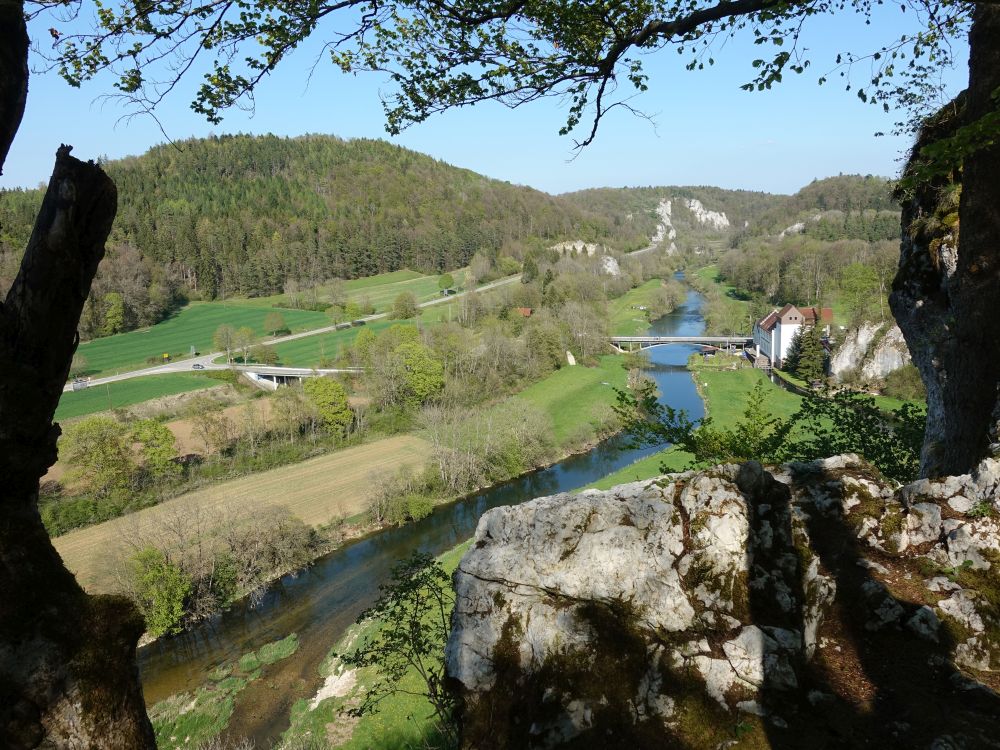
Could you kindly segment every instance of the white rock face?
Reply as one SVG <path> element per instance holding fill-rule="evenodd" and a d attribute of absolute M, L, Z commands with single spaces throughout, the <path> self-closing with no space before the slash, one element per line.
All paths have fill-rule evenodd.
<path fill-rule="evenodd" d="M 1000 461 L 987 458 L 971 475 L 916 482 L 893 491 L 856 456 L 847 455 L 805 464 L 788 464 L 769 474 L 756 464 L 729 465 L 575 495 L 561 494 L 487 512 L 480 520 L 473 543 L 455 573 L 456 606 L 446 656 L 448 675 L 460 682 L 469 747 L 557 748 L 600 735 L 603 721 L 661 723 L 664 732 L 680 731 L 694 677 L 722 727 L 732 726 L 734 712 L 757 713 L 774 726 L 814 720 L 800 712 L 815 709 L 821 721 L 836 690 L 815 690 L 799 670 L 808 660 L 859 649 L 858 641 L 837 642 L 851 631 L 908 638 L 922 665 L 957 663 L 981 671 L 1000 670 L 1000 611 L 972 584 L 1000 576 L 1000 522 L 979 512 L 996 498 Z M 1000 698 L 995 712 L 969 720 L 985 736 L 1000 737 Z M 928 690 L 951 690 L 946 672 L 929 679 Z M 898 583 L 924 586 L 913 602 L 912 587 L 900 597 Z M 928 568 L 946 571 L 922 581 L 913 571 Z M 927 746 L 907 742 L 904 729 L 892 729 L 902 746 Z M 906 719 L 918 724 L 925 719 L 917 711 Z M 842 660 L 835 656 L 823 669 L 837 668 Z M 954 643 L 953 632 L 965 633 L 963 642 Z M 977 570 L 977 578 L 963 578 L 966 570 Z M 794 701 L 798 708 L 779 716 Z M 510 716 L 527 717 L 521 725 Z"/>
<path fill-rule="evenodd" d="M 882 323 L 866 322 L 856 329 L 849 331 L 831 358 L 831 374 L 837 378 L 852 370 L 858 371 L 863 378 L 870 380 L 881 380 L 891 373 L 910 363 L 911 359 L 900 329 L 894 323 L 881 337 L 877 336 L 886 324 Z"/>
<path fill-rule="evenodd" d="M 891 373 L 910 363 L 911 358 L 901 331 L 898 326 L 894 324 L 867 355 L 861 370 L 862 377 L 869 379 L 883 379 Z"/>
<path fill-rule="evenodd" d="M 798 222 L 781 231 L 778 235 L 778 238 L 782 238 L 794 234 L 801 234 L 805 229 L 805 222 Z"/>
<path fill-rule="evenodd" d="M 704 226 L 708 226 L 716 230 L 722 230 L 730 227 L 730 221 L 724 212 L 711 211 L 705 208 L 703 204 L 697 199 L 686 199 L 685 204 L 689 210 L 693 213 L 697 221 Z"/>
<path fill-rule="evenodd" d="M 859 368 L 876 334 L 881 328 L 881 324 L 873 323 L 863 323 L 859 327 L 848 332 L 841 343 L 833 354 L 830 361 L 831 374 L 835 377 L 839 377 L 846 371 Z"/>
<path fill-rule="evenodd" d="M 673 255 L 677 253 L 678 249 L 675 243 L 677 235 L 676 229 L 672 226 L 672 202 L 669 200 L 662 200 L 657 207 L 656 212 L 660 219 L 655 233 L 651 240 L 651 245 L 663 245 L 664 242 L 669 242 L 666 251 L 668 255 Z"/>
<path fill-rule="evenodd" d="M 603 274 L 617 277 L 621 276 L 621 271 L 619 263 L 613 256 L 606 255 L 601 257 L 600 262 L 600 270 Z"/>

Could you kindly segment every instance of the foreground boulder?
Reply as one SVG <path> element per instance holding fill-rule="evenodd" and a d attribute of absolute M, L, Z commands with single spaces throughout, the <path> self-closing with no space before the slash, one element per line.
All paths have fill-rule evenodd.
<path fill-rule="evenodd" d="M 757 464 L 729 465 L 574 495 L 558 495 L 486 513 L 455 576 L 457 601 L 447 653 L 448 671 L 462 698 L 463 745 L 472 748 L 855 747 L 1000 748 L 1000 599 L 1000 503 L 997 499 L 1000 463 L 987 460 L 974 475 L 890 489 L 874 470 L 853 455 L 766 471 Z"/>

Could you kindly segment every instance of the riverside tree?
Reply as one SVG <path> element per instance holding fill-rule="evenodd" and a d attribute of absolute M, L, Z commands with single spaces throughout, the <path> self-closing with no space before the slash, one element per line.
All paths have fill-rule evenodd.
<path fill-rule="evenodd" d="M 390 133 L 449 108 L 494 99 L 515 106 L 553 95 L 569 103 L 565 134 L 583 125 L 582 146 L 592 141 L 602 118 L 613 108 L 630 108 L 626 94 L 647 87 L 643 55 L 667 47 L 679 49 L 691 68 L 712 63 L 712 49 L 729 35 L 748 34 L 771 52 L 754 60 L 747 89 L 770 88 L 788 73 L 808 70 L 800 39 L 827 16 L 852 10 L 870 14 L 872 0 L 800 4 L 774 0 L 647 0 L 631 3 L 537 0 L 411 0 L 400 2 L 290 0 L 285 3 L 129 3 L 97 6 L 94 31 L 80 34 L 76 10 L 91 11 L 85 2 L 49 3 L 6 0 L 0 4 L 0 171 L 20 125 L 28 95 L 28 17 L 51 10 L 71 12 L 41 22 L 55 64 L 73 85 L 110 69 L 119 74 L 117 91 L 143 112 L 156 107 L 203 58 L 212 58 L 193 107 L 216 123 L 226 107 L 249 102 L 257 84 L 311 34 L 322 36 L 335 64 L 347 71 L 370 68 L 386 71 L 398 88 L 385 99 Z M 18 748 L 44 744 L 134 748 L 155 746 L 135 670 L 134 649 L 143 625 L 129 602 L 111 597 L 88 597 L 64 568 L 36 512 L 39 480 L 55 460 L 59 430 L 52 421 L 78 340 L 77 326 L 117 208 L 116 187 L 97 165 L 76 161 L 65 146 L 57 151 L 55 167 L 20 269 L 0 310 L 0 360 L 9 364 L 0 375 L 0 514 L 0 597 L 13 604 L 0 610 L 0 744 Z M 921 1 L 899 4 L 916 12 L 921 32 L 890 40 L 865 60 L 866 82 L 856 89 L 862 98 L 886 106 L 896 101 L 921 106 L 932 100 L 935 66 L 951 60 L 952 40 L 969 39 L 970 88 L 926 128 L 913 155 L 903 190 L 905 241 L 891 303 L 927 387 L 929 411 L 921 471 L 925 475 L 965 472 L 977 463 L 997 436 L 1000 329 L 991 320 L 1000 303 L 1000 214 L 994 208 L 1000 201 L 1000 113 L 995 93 L 1000 87 L 1000 8 L 994 2 Z M 960 236 L 924 219 L 936 215 L 941 191 L 961 181 Z M 849 73 L 857 59 L 843 59 Z"/>
<path fill-rule="evenodd" d="M 343 436 L 349 428 L 353 420 L 353 414 L 349 405 L 347 393 L 343 385 L 332 378 L 321 377 L 307 379 L 303 385 L 303 390 L 315 408 L 325 428 L 333 434 L 339 436 Z"/>

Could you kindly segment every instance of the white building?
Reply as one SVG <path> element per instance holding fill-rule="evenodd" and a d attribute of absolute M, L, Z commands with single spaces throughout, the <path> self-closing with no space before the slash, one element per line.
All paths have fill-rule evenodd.
<path fill-rule="evenodd" d="M 798 308 L 787 303 L 781 310 L 774 310 L 761 320 L 755 323 L 753 329 L 753 337 L 757 356 L 765 356 L 773 367 L 780 367 L 787 354 L 794 336 L 803 326 L 810 327 L 820 324 L 824 327 L 825 333 L 829 335 L 829 325 L 833 317 L 832 309 L 811 307 Z"/>

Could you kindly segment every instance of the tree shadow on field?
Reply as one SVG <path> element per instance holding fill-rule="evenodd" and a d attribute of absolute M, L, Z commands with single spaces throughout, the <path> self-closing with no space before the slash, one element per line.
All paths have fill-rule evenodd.
<path fill-rule="evenodd" d="M 807 621 L 816 604 L 827 599 L 814 641 L 815 651 L 808 661 L 802 652 L 788 656 L 784 666 L 793 668 L 798 685 L 788 685 L 788 670 L 779 662 L 766 660 L 760 702 L 769 717 L 763 721 L 772 748 L 971 748 L 1000 748 L 1000 695 L 959 673 L 950 659 L 955 644 L 944 624 L 936 630 L 936 638 L 919 635 L 908 623 L 923 609 L 921 577 L 910 561 L 861 546 L 853 522 L 862 516 L 842 513 L 845 490 L 840 473 L 805 464 L 792 466 L 792 484 L 798 498 L 793 504 L 790 489 L 753 464 L 743 465 L 737 481 L 751 507 L 749 606 L 753 622 L 766 631 L 773 627 L 803 633 L 816 624 Z M 793 516 L 803 517 L 808 539 L 793 530 Z M 817 570 L 835 584 L 835 591 L 814 575 Z M 892 591 L 871 573 L 874 568 L 890 584 Z M 815 501 L 824 495 L 834 502 Z"/>

